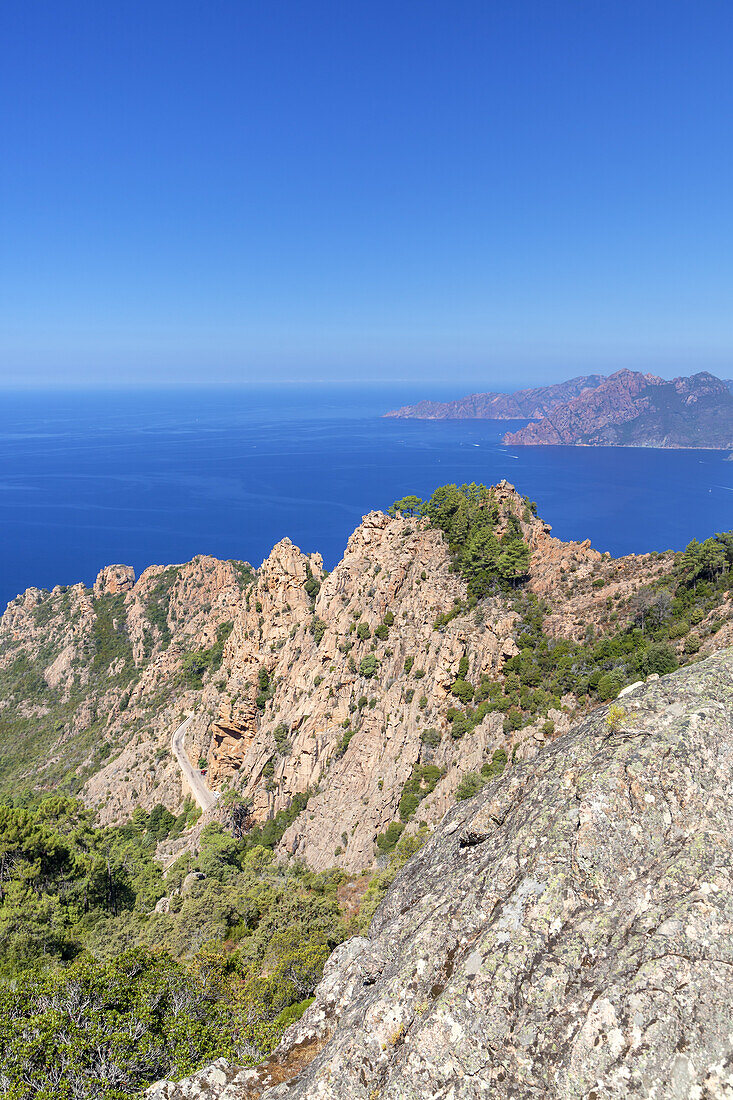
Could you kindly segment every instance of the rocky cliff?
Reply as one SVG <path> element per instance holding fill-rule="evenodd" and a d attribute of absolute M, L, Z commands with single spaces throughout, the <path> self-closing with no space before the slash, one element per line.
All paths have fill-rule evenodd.
<path fill-rule="evenodd" d="M 593 374 L 574 378 L 551 386 L 520 390 L 513 393 L 477 393 L 449 402 L 424 401 L 386 413 L 386 417 L 425 419 L 537 419 L 545 416 L 558 405 L 569 401 L 586 390 L 595 388 L 604 380 L 602 375 Z"/>
<path fill-rule="evenodd" d="M 478 393 L 450 402 L 424 401 L 386 413 L 386 417 L 429 419 L 528 419 L 538 421 L 504 436 L 507 445 L 606 445 L 727 449 L 733 447 L 733 396 L 730 385 L 707 372 L 676 378 L 670 382 L 651 374 L 622 370 L 607 377 L 600 375 L 581 376 L 553 386 L 521 390 L 514 393 Z"/>
<path fill-rule="evenodd" d="M 623 370 L 608 377 L 592 390 L 587 390 L 564 403 L 558 404 L 538 422 L 505 435 L 504 442 L 509 445 L 548 445 L 567 444 L 666 447 L 692 447 L 726 449 L 733 446 L 733 398 L 726 384 L 707 372 L 677 378 L 669 382 L 653 375 Z"/>
<path fill-rule="evenodd" d="M 597 710 L 561 737 L 487 787 L 482 794 L 450 810 L 425 847 L 406 865 L 376 913 L 368 938 L 351 939 L 329 961 L 314 1003 L 286 1035 L 273 1057 L 256 1069 L 240 1070 L 220 1062 L 178 1086 L 163 1082 L 149 1090 L 150 1099 L 393 1100 L 500 1098 L 720 1098 L 733 1096 L 733 1042 L 730 1031 L 733 899 L 730 853 L 733 831 L 733 654 L 726 652 L 633 691 L 619 704 Z"/>
<path fill-rule="evenodd" d="M 475 609 L 467 607 L 465 582 L 454 571 L 443 535 L 424 520 L 372 513 L 351 536 L 344 557 L 329 576 L 323 577 L 319 560 L 302 555 L 286 540 L 275 547 L 250 590 L 226 645 L 222 669 L 227 685 L 211 748 L 209 774 L 237 789 L 249 805 L 253 821 L 262 822 L 288 807 L 296 795 L 309 796 L 308 807 L 284 833 L 282 849 L 320 870 L 337 864 L 356 872 L 374 860 L 375 841 L 393 823 L 402 821 L 410 829 L 437 822 L 452 803 L 464 774 L 478 771 L 497 753 L 519 759 L 533 755 L 541 743 L 565 729 L 578 700 L 569 692 L 520 728 L 508 730 L 502 712 L 492 711 L 464 737 L 455 737 L 450 711 L 458 701 L 452 692 L 463 660 L 465 682 L 502 681 L 506 659 L 518 653 L 522 619 L 513 597 L 496 596 Z M 522 531 L 533 552 L 528 589 L 547 601 L 546 629 L 557 637 L 583 638 L 591 620 L 608 625 L 611 608 L 670 567 L 670 560 L 648 557 L 615 561 L 584 544 L 557 541 L 513 487 L 504 482 L 494 489 L 499 508 L 522 517 Z M 418 790 L 419 808 L 410 819 L 400 809 L 406 786 L 427 766 L 440 774 Z M 312 601 L 305 591 L 309 573 L 321 583 Z M 450 619 L 436 629 L 436 621 L 447 611 Z"/>
<path fill-rule="evenodd" d="M 98 809 L 102 823 L 127 819 L 138 804 L 149 810 L 158 801 L 179 809 L 186 794 L 170 751 L 170 736 L 187 708 L 197 709 L 188 744 L 194 762 L 209 749 L 211 716 L 201 698 L 201 683 L 188 666 L 195 654 L 215 665 L 220 637 L 229 630 L 254 573 L 248 565 L 201 556 L 186 565 L 148 568 L 136 582 L 131 568 L 117 564 L 103 569 L 91 589 L 81 584 L 46 591 L 30 589 L 9 604 L 0 624 L 0 792 L 17 793 L 24 788 L 79 792 Z"/>
<path fill-rule="evenodd" d="M 400 835 L 436 825 L 454 802 L 505 767 L 530 759 L 567 729 L 573 717 L 628 683 L 733 642 L 733 604 L 712 547 L 716 585 L 696 588 L 694 607 L 670 596 L 680 577 L 680 554 L 652 554 L 613 559 L 588 544 L 559 541 L 514 487 L 503 481 L 491 493 L 499 537 L 513 521 L 531 552 L 526 580 L 472 600 L 442 531 L 424 518 L 370 512 L 350 538 L 342 561 L 327 576 L 319 558 L 282 539 L 256 573 L 245 564 L 201 557 L 183 566 L 147 569 L 138 580 L 122 565 L 103 570 L 93 588 L 30 590 L 10 604 L 0 623 L 0 776 L 5 791 L 71 789 L 97 809 L 101 823 L 125 822 L 138 805 L 148 810 L 159 803 L 179 815 L 188 792 L 171 749 L 171 736 L 186 712 L 193 712 L 185 747 L 194 768 L 204 758 L 209 786 L 226 795 L 215 812 L 226 825 L 231 805 L 247 828 L 277 819 L 280 850 L 322 870 L 337 865 L 357 873 L 389 853 Z M 652 629 L 664 639 L 645 648 Z M 176 842 L 196 846 L 195 831 Z"/>

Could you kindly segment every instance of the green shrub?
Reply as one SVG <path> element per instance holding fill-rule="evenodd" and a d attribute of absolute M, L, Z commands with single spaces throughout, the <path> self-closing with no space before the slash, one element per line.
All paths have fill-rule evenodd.
<path fill-rule="evenodd" d="M 451 735 L 456 740 L 462 738 L 472 727 L 470 720 L 466 715 L 459 711 L 453 715 L 451 723 Z"/>
<path fill-rule="evenodd" d="M 484 781 L 489 781 L 499 777 L 502 775 L 508 761 L 507 752 L 500 748 L 495 750 L 490 761 L 484 762 L 481 769 L 481 775 Z"/>
<path fill-rule="evenodd" d="M 524 715 L 521 709 L 517 706 L 510 706 L 506 714 L 504 722 L 504 726 L 507 731 L 515 731 L 521 729 L 524 724 Z"/>
<path fill-rule="evenodd" d="M 422 800 L 435 789 L 438 781 L 443 774 L 443 770 L 434 765 L 418 765 L 413 767 L 411 776 L 404 785 L 399 802 L 398 813 L 401 821 L 406 823 L 412 818 Z"/>
<path fill-rule="evenodd" d="M 348 729 L 342 736 L 339 741 L 335 750 L 334 755 L 335 759 L 339 759 L 346 751 L 356 731 L 353 729 Z"/>
<path fill-rule="evenodd" d="M 606 673 L 599 678 L 596 690 L 597 697 L 602 701 L 609 701 L 616 698 L 623 684 L 621 677 L 614 673 Z"/>
<path fill-rule="evenodd" d="M 290 751 L 289 730 L 285 723 L 280 722 L 273 731 L 273 735 L 277 746 L 278 752 L 282 755 L 287 755 Z"/>
<path fill-rule="evenodd" d="M 463 679 L 458 679 L 451 685 L 451 692 L 459 701 L 465 705 L 469 703 L 473 699 L 474 693 L 474 689 L 472 685 Z"/>
<path fill-rule="evenodd" d="M 472 797 L 480 791 L 484 784 L 482 778 L 475 771 L 469 771 L 463 775 L 456 789 L 455 797 L 458 802 Z"/>
<path fill-rule="evenodd" d="M 283 1031 L 292 1024 L 300 1020 L 309 1006 L 314 1003 L 315 997 L 309 997 L 303 1001 L 287 1007 L 281 1011 L 275 1020 L 275 1026 L 278 1030 L 282 1029 Z"/>
<path fill-rule="evenodd" d="M 421 735 L 421 741 L 429 747 L 433 748 L 438 746 L 441 741 L 441 736 L 438 730 L 434 728 L 428 728 L 423 731 Z"/>
<path fill-rule="evenodd" d="M 400 822 L 391 822 L 383 832 L 378 834 L 376 840 L 376 846 L 381 853 L 386 853 L 392 851 L 396 845 L 404 829 L 404 825 Z"/>
<path fill-rule="evenodd" d="M 362 677 L 369 678 L 374 677 L 379 667 L 379 663 L 374 654 L 367 654 L 361 661 L 359 667 L 359 673 Z"/>
<path fill-rule="evenodd" d="M 314 577 L 309 561 L 306 564 L 306 579 L 304 583 L 304 587 L 307 594 L 311 600 L 314 600 L 321 588 L 321 582 Z"/>

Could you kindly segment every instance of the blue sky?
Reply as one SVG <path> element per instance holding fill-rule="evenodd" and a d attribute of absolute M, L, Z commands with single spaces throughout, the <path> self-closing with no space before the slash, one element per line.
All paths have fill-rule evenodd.
<path fill-rule="evenodd" d="M 733 375 L 733 8 L 728 1 L 465 0 L 461 1 L 150 0 L 108 4 L 93 0 L 8 0 L 0 17 L 0 383 L 28 385 L 300 380 L 455 382 L 457 389 L 518 385 L 625 366 L 671 375 L 704 368 Z"/>

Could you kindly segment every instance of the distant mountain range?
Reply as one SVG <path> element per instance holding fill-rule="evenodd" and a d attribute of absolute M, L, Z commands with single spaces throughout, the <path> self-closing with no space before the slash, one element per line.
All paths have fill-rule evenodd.
<path fill-rule="evenodd" d="M 581 376 L 553 386 L 518 391 L 512 394 L 492 393 L 474 394 L 452 402 L 422 402 L 387 413 L 388 417 L 431 419 L 529 419 L 535 422 L 504 436 L 504 442 L 510 445 L 594 445 L 724 449 L 733 449 L 733 380 L 722 381 L 706 371 L 668 381 L 651 374 L 622 370 L 607 377 L 600 375 Z"/>
<path fill-rule="evenodd" d="M 476 393 L 455 401 L 445 402 L 424 401 L 386 413 L 386 417 L 429 419 L 466 419 L 475 418 L 500 420 L 529 418 L 540 419 L 559 405 L 568 402 L 585 391 L 593 389 L 604 381 L 604 376 L 595 374 L 574 378 L 562 383 L 540 388 L 519 390 L 513 393 L 500 393 L 496 392 Z"/>

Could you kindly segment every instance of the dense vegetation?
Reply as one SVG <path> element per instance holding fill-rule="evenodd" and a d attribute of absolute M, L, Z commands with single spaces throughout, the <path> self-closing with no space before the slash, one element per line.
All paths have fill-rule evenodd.
<path fill-rule="evenodd" d="M 608 628 L 596 635 L 590 626 L 584 642 L 552 638 L 543 629 L 549 605 L 518 586 L 528 577 L 530 557 L 518 517 L 510 511 L 501 512 L 493 490 L 481 484 L 443 485 L 426 501 L 412 494 L 394 502 L 389 513 L 426 517 L 445 533 L 454 569 L 466 579 L 469 600 L 438 617 L 437 630 L 457 615 L 476 606 L 479 599 L 502 590 L 512 597 L 512 606 L 519 616 L 517 639 L 521 653 L 505 661 L 501 681 L 484 676 L 476 685 L 466 682 L 467 659 L 451 689 L 457 703 L 447 711 L 453 737 L 462 737 L 494 710 L 504 713 L 506 730 L 517 729 L 561 704 L 562 696 L 570 692 L 582 701 L 605 702 L 614 698 L 625 684 L 654 674 L 665 674 L 696 654 L 703 640 L 695 628 L 706 620 L 706 633 L 714 632 L 722 624 L 711 615 L 722 602 L 733 581 L 733 532 L 718 534 L 700 543 L 695 539 L 675 559 L 673 569 L 658 584 L 639 588 L 630 606 L 615 611 Z M 524 499 L 525 519 L 536 513 L 535 504 Z M 602 588 L 605 582 L 600 577 L 593 585 Z"/>
<path fill-rule="evenodd" d="M 11 1098 L 125 1098 L 160 1076 L 183 1074 L 218 1056 L 254 1061 L 271 1049 L 284 1027 L 301 1012 L 318 981 L 327 956 L 346 933 L 337 901 L 337 888 L 345 876 L 339 872 L 317 875 L 296 866 L 276 866 L 272 850 L 282 824 L 237 839 L 214 823 L 204 828 L 198 859 L 184 854 L 164 878 L 154 855 L 157 840 L 185 825 L 160 807 L 148 814 L 139 809 L 126 827 L 99 829 L 78 802 L 57 796 L 30 806 L 0 804 L 0 1043 L 3 1049 L 0 1092 Z M 162 913 L 154 910 L 160 898 L 166 898 Z"/>
<path fill-rule="evenodd" d="M 627 684 L 655 674 L 663 675 L 695 657 L 705 636 L 717 632 L 722 622 L 715 614 L 733 584 L 733 532 L 714 535 L 700 544 L 694 539 L 683 552 L 675 555 L 673 568 L 656 583 L 639 588 L 626 606 L 609 614 L 609 629 L 596 633 L 590 626 L 583 642 L 551 637 L 544 629 L 544 620 L 550 608 L 528 591 L 515 595 L 512 608 L 520 615 L 516 633 L 520 653 L 505 660 L 500 681 L 483 675 L 476 686 L 465 680 L 468 660 L 451 688 L 457 704 L 447 710 L 452 735 L 457 739 L 474 729 L 490 711 L 503 713 L 505 730 L 519 729 L 561 705 L 563 696 L 570 692 L 581 704 L 609 702 Z"/>
<path fill-rule="evenodd" d="M 519 518 L 510 511 L 501 512 L 493 490 L 479 483 L 458 485 L 452 484 L 439 487 L 426 502 L 415 496 L 409 496 L 394 502 L 390 509 L 390 514 L 423 515 L 444 532 L 452 559 L 452 567 L 466 579 L 470 598 L 479 599 L 500 589 L 515 587 L 527 578 L 531 554 L 523 538 Z M 535 507 L 528 500 L 524 506 L 531 511 Z"/>

